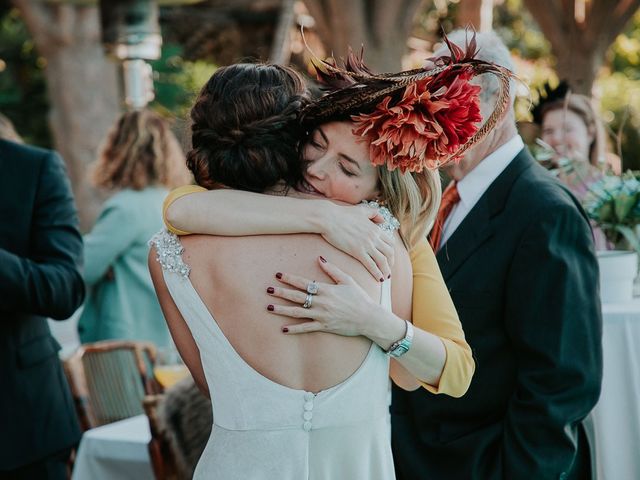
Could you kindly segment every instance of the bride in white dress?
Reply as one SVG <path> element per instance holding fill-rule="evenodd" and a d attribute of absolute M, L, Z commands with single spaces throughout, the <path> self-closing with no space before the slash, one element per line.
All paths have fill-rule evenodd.
<path fill-rule="evenodd" d="M 416 378 L 436 384 L 445 362 L 444 346 L 437 336 L 410 326 L 412 281 L 409 254 L 396 230 L 400 223 L 384 208 L 382 228 L 388 231 L 388 254 L 394 256 L 391 280 L 374 279 L 360 262 L 329 245 L 320 235 L 309 234 L 226 237 L 197 235 L 179 238 L 165 231 L 152 238 L 149 265 L 156 290 L 175 343 L 199 387 L 211 397 L 214 421 L 211 437 L 196 468 L 195 479 L 394 479 L 389 420 L 389 353 L 397 357 L 410 348 L 409 372 L 399 365 L 391 371 L 395 382 L 406 388 L 419 388 Z M 298 159 L 294 156 L 300 132 L 295 128 L 295 112 L 304 96 L 303 84 L 293 71 L 279 66 L 239 64 L 219 69 L 204 87 L 192 111 L 193 148 L 187 162 L 198 183 L 208 188 L 224 187 L 319 199 L 319 193 L 307 184 L 306 193 L 286 187 L 301 182 Z M 380 168 L 370 164 L 367 144 L 355 140 L 349 122 L 332 122 L 319 128 L 323 144 L 321 157 L 309 159 L 323 164 L 330 182 L 331 168 L 350 180 L 331 182 L 332 196 L 354 204 L 363 200 L 386 199 L 389 194 L 379 176 Z M 327 299 L 337 295 L 346 300 L 334 316 L 342 322 L 323 324 L 323 331 L 299 335 L 284 335 L 285 331 L 314 323 L 304 320 L 304 312 L 327 305 Z M 406 182 L 414 181 L 413 176 L 397 173 L 394 196 L 406 195 L 410 210 L 423 212 L 432 199 L 407 195 Z M 371 304 L 370 318 L 353 318 L 349 300 Z M 410 227 L 425 230 L 424 224 Z M 286 283 L 296 290 L 282 288 Z"/>

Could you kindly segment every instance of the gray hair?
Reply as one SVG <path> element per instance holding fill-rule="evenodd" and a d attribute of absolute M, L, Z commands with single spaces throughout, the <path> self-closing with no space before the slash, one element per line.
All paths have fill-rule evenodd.
<path fill-rule="evenodd" d="M 476 32 L 476 41 L 478 49 L 477 59 L 497 64 L 515 72 L 513 60 L 509 51 L 503 41 L 494 31 L 488 32 Z M 497 77 L 491 74 L 483 74 L 475 78 L 473 82 L 481 87 L 480 99 L 482 107 L 483 117 L 487 111 L 492 111 L 500 88 L 500 83 Z M 457 29 L 446 35 L 450 41 L 464 49 L 467 41 L 472 39 L 473 32 L 462 29 Z M 510 81 L 510 96 L 512 105 L 515 100 L 515 93 L 516 89 L 515 82 L 512 78 Z M 444 45 L 435 52 L 436 56 L 442 55 L 448 53 L 448 48 Z"/>

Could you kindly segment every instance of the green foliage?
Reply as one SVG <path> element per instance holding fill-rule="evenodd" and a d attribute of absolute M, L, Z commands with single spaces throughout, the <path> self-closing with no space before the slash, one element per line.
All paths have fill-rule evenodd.
<path fill-rule="evenodd" d="M 154 85 L 156 97 L 152 104 L 153 108 L 163 112 L 167 115 L 179 118 L 185 118 L 200 89 L 215 70 L 215 65 L 202 61 L 184 61 L 182 46 L 175 44 L 165 44 L 162 49 L 162 55 L 160 59 L 152 63 L 154 74 Z"/>
<path fill-rule="evenodd" d="M 608 56 L 610 61 L 611 69 L 616 72 L 621 72 L 631 79 L 636 80 L 640 80 L 640 10 L 634 16 L 625 30 L 622 34 L 618 36 L 609 52 Z"/>
<path fill-rule="evenodd" d="M 38 55 L 33 42 L 17 10 L 13 9 L 6 12 L 4 16 L 0 18 L 0 111 L 12 121 L 17 131 L 27 142 L 47 147 L 51 145 L 51 137 L 47 121 L 47 113 L 49 109 L 44 71 L 47 62 Z"/>
<path fill-rule="evenodd" d="M 640 240 L 635 231 L 640 222 L 640 183 L 637 172 L 628 171 L 621 176 L 606 176 L 590 185 L 589 193 L 584 206 L 587 214 L 605 233 L 609 241 L 614 245 L 618 245 L 622 242 L 627 242 L 630 247 L 640 253 Z"/>
<path fill-rule="evenodd" d="M 624 72 L 615 72 L 611 74 L 603 74 L 598 81 L 597 86 L 600 91 L 602 116 L 609 132 L 614 153 L 621 154 L 624 169 L 640 169 L 640 163 L 640 122 L 640 81 L 629 77 Z M 618 136 L 620 136 L 620 152 L 618 148 Z"/>
<path fill-rule="evenodd" d="M 535 22 L 532 16 L 525 8 L 521 0 L 505 0 L 501 5 L 497 5 L 494 9 L 494 18 L 493 25 L 495 30 L 505 42 L 508 48 L 517 53 L 520 58 L 536 62 L 540 61 L 547 63 L 551 53 L 550 45 Z"/>
<path fill-rule="evenodd" d="M 640 170 L 640 103 L 640 10 L 634 16 L 623 33 L 619 35 L 608 53 L 609 68 L 604 71 L 598 80 L 597 87 L 600 93 L 603 117 L 611 133 L 615 144 L 620 139 L 620 149 L 616 144 L 615 152 L 621 153 L 624 169 Z"/>

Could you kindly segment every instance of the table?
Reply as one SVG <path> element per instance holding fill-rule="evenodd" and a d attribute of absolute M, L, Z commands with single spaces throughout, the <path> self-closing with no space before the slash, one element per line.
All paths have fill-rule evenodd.
<path fill-rule="evenodd" d="M 151 438 L 148 421 L 146 415 L 139 415 L 134 417 L 92 429 L 85 432 L 81 440 L 73 471 L 72 480 L 155 480 L 148 451 L 148 444 Z"/>
<path fill-rule="evenodd" d="M 603 372 L 602 393 L 599 401 L 591 415 L 592 426 L 595 437 L 595 452 L 598 480 L 611 480 L 640 479 L 640 298 L 630 302 L 621 304 L 603 304 Z"/>

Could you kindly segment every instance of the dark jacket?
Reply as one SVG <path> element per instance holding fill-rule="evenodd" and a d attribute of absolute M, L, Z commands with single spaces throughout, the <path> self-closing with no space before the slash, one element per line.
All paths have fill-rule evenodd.
<path fill-rule="evenodd" d="M 0 413 L 0 470 L 10 470 L 42 459 L 77 443 L 80 433 L 70 392 L 57 354 L 60 347 L 51 334 L 46 318 L 67 319 L 82 303 L 84 296 L 84 284 L 78 269 L 82 256 L 82 241 L 78 228 L 77 212 L 62 160 L 53 152 L 0 140 Z"/>
<path fill-rule="evenodd" d="M 589 460 L 588 449 L 580 423 L 596 403 L 600 392 L 602 368 L 601 339 L 601 314 L 598 285 L 598 269 L 588 220 L 574 197 L 531 158 L 525 148 L 508 166 L 492 184 L 438 253 L 437 258 L 477 364 L 476 371 L 468 393 L 460 399 L 432 395 L 423 390 L 404 392 L 394 386 L 392 408 L 392 430 L 394 457 L 399 479 L 496 480 L 586 478 Z"/>

